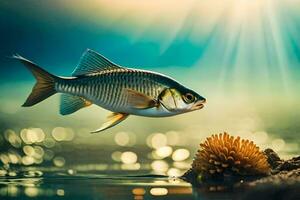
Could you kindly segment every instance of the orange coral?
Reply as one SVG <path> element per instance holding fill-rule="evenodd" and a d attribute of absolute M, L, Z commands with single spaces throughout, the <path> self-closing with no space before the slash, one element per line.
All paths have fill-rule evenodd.
<path fill-rule="evenodd" d="M 224 133 L 212 135 L 211 137 L 208 137 L 204 143 L 200 144 L 200 149 L 197 153 L 192 165 L 192 169 L 198 174 L 207 175 L 222 175 L 226 173 L 234 175 L 259 175 L 268 174 L 270 169 L 267 159 L 264 153 L 260 151 L 258 147 L 251 141 L 242 139 L 242 141 L 239 136 L 235 138 L 224 132 Z"/>

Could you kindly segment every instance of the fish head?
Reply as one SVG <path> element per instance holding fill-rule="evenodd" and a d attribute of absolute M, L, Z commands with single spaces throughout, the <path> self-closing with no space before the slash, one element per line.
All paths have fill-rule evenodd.
<path fill-rule="evenodd" d="M 179 88 L 181 89 L 173 88 L 166 88 L 159 96 L 159 101 L 163 107 L 164 106 L 169 112 L 179 113 L 177 114 L 182 113 L 198 110 L 204 107 L 204 103 L 206 102 L 206 99 L 197 93 L 192 90 L 185 88 Z"/>

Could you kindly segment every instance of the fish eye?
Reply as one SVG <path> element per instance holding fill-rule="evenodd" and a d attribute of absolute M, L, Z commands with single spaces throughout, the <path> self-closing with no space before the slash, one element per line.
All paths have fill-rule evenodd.
<path fill-rule="evenodd" d="M 194 95 L 190 93 L 186 93 L 183 97 L 185 97 L 182 99 L 184 99 L 186 103 L 191 103 L 195 100 L 195 96 Z"/>

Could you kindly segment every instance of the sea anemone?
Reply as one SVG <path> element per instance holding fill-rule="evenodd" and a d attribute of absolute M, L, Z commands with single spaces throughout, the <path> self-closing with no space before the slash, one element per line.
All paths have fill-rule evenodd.
<path fill-rule="evenodd" d="M 211 137 L 208 137 L 204 143 L 200 144 L 200 148 L 197 153 L 194 160 L 192 165 L 192 169 L 196 174 L 206 176 L 224 176 L 225 174 L 234 175 L 265 175 L 269 173 L 270 168 L 267 159 L 266 155 L 262 152 L 259 149 L 253 142 L 248 140 L 240 139 L 240 137 L 234 137 L 224 132 L 224 133 L 212 135 Z"/>

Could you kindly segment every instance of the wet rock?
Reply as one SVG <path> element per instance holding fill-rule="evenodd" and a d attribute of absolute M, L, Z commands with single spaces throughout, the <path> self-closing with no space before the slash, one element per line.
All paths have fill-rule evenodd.
<path fill-rule="evenodd" d="M 289 171 L 300 168 L 300 156 L 298 156 L 286 161 L 284 161 L 275 168 L 279 171 Z"/>
<path fill-rule="evenodd" d="M 296 200 L 300 200 L 300 168 L 289 171 L 281 171 L 274 175 L 255 180 L 255 181 L 245 183 L 245 185 L 241 187 L 244 188 L 245 194 L 243 199 L 253 199 L 253 195 L 257 199 L 273 199 Z M 287 164 L 282 164 L 283 167 Z M 289 166 L 293 166 L 292 164 Z"/>
<path fill-rule="evenodd" d="M 266 154 L 268 163 L 270 164 L 271 169 L 275 169 L 276 167 L 282 163 L 282 161 L 276 152 L 275 152 L 271 149 L 269 148 L 265 150 L 264 153 Z"/>
<path fill-rule="evenodd" d="M 288 160 L 281 160 L 278 154 L 271 149 L 266 149 L 264 152 L 267 157 L 267 160 L 272 170 L 270 175 L 264 176 L 240 176 L 238 177 L 236 176 L 226 180 L 214 179 L 211 176 L 211 179 L 205 179 L 191 169 L 183 177 L 184 179 L 192 184 L 196 189 L 197 193 L 201 193 L 201 195 L 213 192 L 215 193 L 221 191 L 217 190 L 214 191 L 209 188 L 217 188 L 220 186 L 228 192 L 233 194 L 232 199 L 251 199 L 255 196 L 256 199 L 275 199 L 300 200 L 300 156 L 298 156 Z"/>
<path fill-rule="evenodd" d="M 289 171 L 282 171 L 278 173 L 275 175 L 273 175 L 256 180 L 248 183 L 246 183 L 250 186 L 255 186 L 261 184 L 267 184 L 278 185 L 285 184 L 290 185 L 298 183 L 300 184 L 300 168 Z"/>

